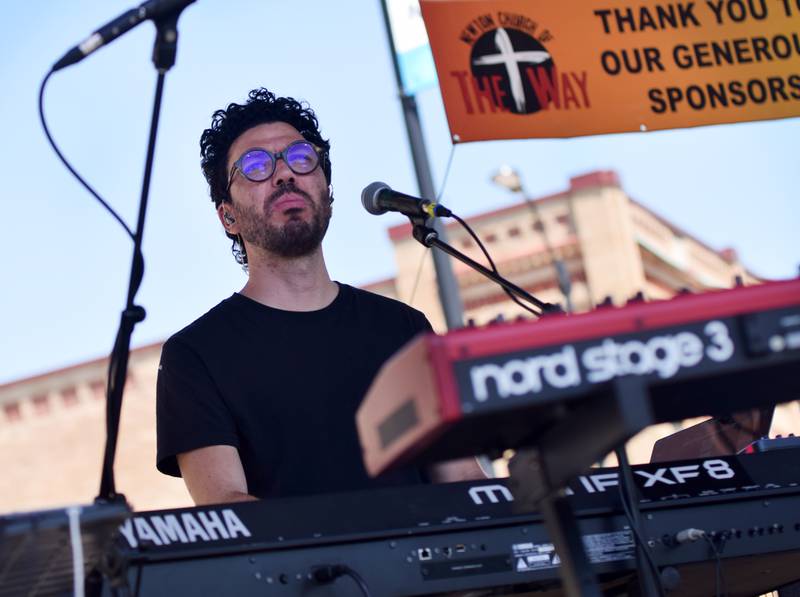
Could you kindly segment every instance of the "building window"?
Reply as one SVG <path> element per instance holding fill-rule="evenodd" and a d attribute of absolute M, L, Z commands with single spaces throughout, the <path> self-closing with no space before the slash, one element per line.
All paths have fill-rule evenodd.
<path fill-rule="evenodd" d="M 497 241 L 497 235 L 494 233 L 490 233 L 485 235 L 484 241 L 487 243 L 492 243 Z"/>
<path fill-rule="evenodd" d="M 3 405 L 4 413 L 7 421 L 17 421 L 21 419 L 21 412 L 19 403 L 15 402 L 11 402 Z"/>
<path fill-rule="evenodd" d="M 471 239 L 469 238 L 465 238 L 460 241 L 463 248 L 470 248 L 473 244 Z"/>
<path fill-rule="evenodd" d="M 569 215 L 565 214 L 564 214 L 557 216 L 557 222 L 560 224 L 565 225 L 569 225 L 570 219 Z"/>
<path fill-rule="evenodd" d="M 539 232 L 543 232 L 544 228 L 543 224 L 541 221 L 537 220 L 532 224 L 532 229 Z"/>
<path fill-rule="evenodd" d="M 511 237 L 515 237 L 519 236 L 521 232 L 519 227 L 513 227 L 508 230 L 508 236 Z"/>
<path fill-rule="evenodd" d="M 89 383 L 90 389 L 94 398 L 96 399 L 100 399 L 105 397 L 105 387 L 106 385 L 104 380 L 94 380 Z"/>
<path fill-rule="evenodd" d="M 69 406 L 75 406 L 78 402 L 78 398 L 76 388 L 73 386 L 72 386 L 62 389 L 61 395 L 64 405 Z"/>
<path fill-rule="evenodd" d="M 44 414 L 48 412 L 50 406 L 48 401 L 48 397 L 45 393 L 40 395 L 35 395 L 32 399 L 35 414 Z"/>

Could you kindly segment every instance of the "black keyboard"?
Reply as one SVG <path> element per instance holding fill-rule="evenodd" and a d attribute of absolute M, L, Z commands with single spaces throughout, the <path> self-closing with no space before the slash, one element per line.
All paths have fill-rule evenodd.
<path fill-rule="evenodd" d="M 492 590 L 493 595 L 537 590 L 536 596 L 560 594 L 559 562 L 538 513 L 517 511 L 508 480 L 489 480 L 204 507 L 137 513 L 122 525 L 115 558 L 128 564 L 129 586 L 140 595 L 272 595 L 299 596 L 360 595 L 355 579 L 344 577 L 320 586 L 312 577 L 315 567 L 332 566 L 356 572 L 374 596 L 424 595 L 455 591 Z M 660 569 L 674 568 L 680 581 L 672 595 L 713 595 L 718 564 L 729 595 L 753 595 L 800 579 L 800 460 L 793 449 L 758 454 L 636 466 L 633 474 L 640 488 L 644 536 Z M 593 469 L 570 484 L 570 496 L 586 550 L 602 586 L 608 590 L 637 582 L 633 536 L 620 506 L 615 469 Z M 681 531 L 702 530 L 703 539 L 679 543 Z"/>

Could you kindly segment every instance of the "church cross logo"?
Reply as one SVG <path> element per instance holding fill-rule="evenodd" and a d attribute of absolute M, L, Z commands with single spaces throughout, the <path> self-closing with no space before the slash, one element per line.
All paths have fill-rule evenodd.
<path fill-rule="evenodd" d="M 472 64 L 476 67 L 502 65 L 505 69 L 508 83 L 515 106 L 515 113 L 526 113 L 526 96 L 523 82 L 522 67 L 526 65 L 543 63 L 551 59 L 550 54 L 542 49 L 524 50 L 516 51 L 509 32 L 504 28 L 498 28 L 494 33 L 494 42 L 499 53 L 493 54 L 486 54 L 473 59 Z M 536 43 L 531 37 L 526 38 Z"/>
<path fill-rule="evenodd" d="M 501 112 L 526 116 L 549 110 L 570 110 L 591 108 L 587 71 L 572 72 L 558 70 L 554 54 L 543 44 L 554 43 L 555 37 L 551 31 L 543 27 L 531 16 L 500 11 L 478 14 L 462 28 L 458 36 L 459 41 L 470 46 L 467 68 L 449 70 L 446 74 L 455 80 L 467 116 L 489 115 Z"/>

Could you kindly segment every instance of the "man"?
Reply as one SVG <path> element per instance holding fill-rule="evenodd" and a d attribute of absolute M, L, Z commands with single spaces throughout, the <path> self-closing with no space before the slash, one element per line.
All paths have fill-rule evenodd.
<path fill-rule="evenodd" d="M 426 472 L 411 467 L 371 480 L 364 469 L 353 416 L 381 364 L 416 334 L 432 330 L 424 314 L 401 303 L 330 280 L 320 246 L 332 214 L 330 144 L 321 136 L 314 111 L 291 98 L 281 98 L 264 89 L 255 89 L 244 105 L 233 104 L 214 113 L 211 127 L 201 137 L 202 166 L 219 219 L 233 244 L 232 252 L 250 275 L 244 287 L 168 340 L 163 347 L 157 387 L 158 469 L 166 474 L 182 476 L 195 503 L 204 504 L 426 482 Z M 481 474 L 473 461 L 436 469 L 436 480 L 452 480 Z"/>

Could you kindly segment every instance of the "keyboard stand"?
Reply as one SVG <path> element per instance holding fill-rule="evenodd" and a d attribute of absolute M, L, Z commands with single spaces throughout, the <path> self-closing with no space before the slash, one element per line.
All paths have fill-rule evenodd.
<path fill-rule="evenodd" d="M 553 417 L 554 423 L 533 443 L 534 447 L 519 450 L 509 463 L 510 487 L 514 498 L 515 510 L 521 511 L 540 510 L 556 551 L 561 560 L 560 572 L 566 593 L 570 597 L 600 596 L 601 593 L 582 543 L 574 514 L 566 499 L 563 489 L 569 481 L 654 421 L 645 385 L 635 378 L 623 377 L 613 381 L 568 409 L 564 409 Z"/>

